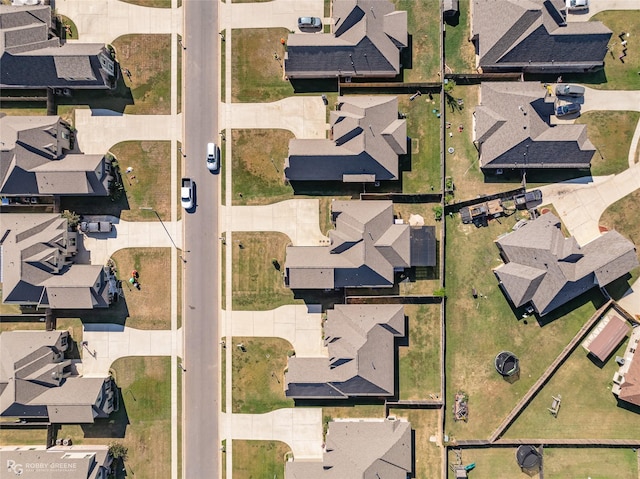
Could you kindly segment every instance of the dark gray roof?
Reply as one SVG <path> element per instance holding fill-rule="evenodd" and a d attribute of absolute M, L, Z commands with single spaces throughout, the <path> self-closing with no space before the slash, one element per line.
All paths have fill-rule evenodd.
<path fill-rule="evenodd" d="M 338 108 L 330 113 L 331 131 L 332 139 L 292 139 L 289 143 L 289 156 L 286 163 L 285 174 L 290 181 L 319 180 L 349 181 L 356 178 L 363 181 L 390 180 L 398 180 L 398 155 L 407 154 L 406 120 L 398 118 L 397 97 L 387 96 L 352 96 L 338 98 Z"/>
<path fill-rule="evenodd" d="M 596 286 L 602 287 L 627 273 L 639 264 L 634 245 L 615 231 L 609 231 L 581 248 L 573 237 L 565 238 L 562 233 L 560 220 L 554 214 L 548 213 L 528 223 L 519 229 L 500 238 L 496 242 L 505 263 L 494 270 L 503 290 L 514 305 L 518 307 L 530 303 L 539 315 L 544 315 Z"/>
<path fill-rule="evenodd" d="M 546 89 L 538 82 L 485 82 L 481 84 L 480 105 L 476 107 L 475 116 L 476 141 L 480 150 L 480 167 L 486 170 L 521 168 L 537 169 L 544 168 L 589 168 L 591 160 L 596 150 L 587 137 L 587 125 L 569 124 L 551 125 L 551 118 L 554 113 L 553 98 L 545 98 Z"/>
<path fill-rule="evenodd" d="M 324 327 L 324 341 L 328 351 L 328 357 L 312 358 L 291 357 L 288 362 L 288 370 L 285 376 L 286 396 L 296 398 L 341 398 L 371 396 L 393 396 L 395 392 L 395 349 L 394 338 L 405 336 L 405 321 L 403 305 L 335 305 L 335 309 L 327 311 L 327 317 Z"/>
<path fill-rule="evenodd" d="M 479 66 L 485 71 L 512 70 L 560 72 L 583 71 L 603 66 L 608 42 L 612 32 L 600 22 L 566 22 L 563 0 L 474 0 L 473 11 L 473 37 L 479 49 Z"/>
<path fill-rule="evenodd" d="M 380 419 L 362 419 L 358 420 L 337 420 L 328 423 L 325 450 L 322 461 L 297 460 L 286 462 L 285 479 L 350 479 L 354 478 L 373 479 L 381 478 L 388 479 L 406 479 L 412 472 L 412 453 L 413 449 L 411 423 L 402 420 Z"/>
<path fill-rule="evenodd" d="M 407 24 L 407 11 L 396 11 L 392 3 L 386 0 L 334 0 L 333 5 L 334 33 L 309 35 L 301 34 L 289 35 L 285 60 L 285 74 L 290 78 L 315 78 L 345 76 L 374 77 L 394 77 L 400 73 L 400 49 L 408 45 Z"/>

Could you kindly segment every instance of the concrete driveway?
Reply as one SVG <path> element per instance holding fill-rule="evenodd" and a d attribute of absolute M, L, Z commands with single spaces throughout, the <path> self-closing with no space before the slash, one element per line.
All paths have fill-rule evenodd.
<path fill-rule="evenodd" d="M 76 0 L 55 0 L 55 7 L 57 12 L 72 19 L 78 28 L 79 42 L 86 43 L 110 43 L 120 36 L 128 34 L 163 33 L 180 33 L 182 28 L 182 9 L 158 8 L 143 7 L 117 0 L 102 0 L 98 1 Z"/>
<path fill-rule="evenodd" d="M 316 96 L 300 96 L 290 97 L 271 103 L 230 103 L 230 117 L 228 122 L 221 121 L 221 124 L 226 124 L 227 128 L 238 129 L 283 129 L 291 131 L 298 138 L 326 138 L 326 132 L 328 128 L 326 121 L 326 107 L 323 102 L 320 95 Z"/>
<path fill-rule="evenodd" d="M 590 5 L 588 10 L 584 11 L 569 12 L 567 18 L 567 22 L 588 21 L 593 16 L 601 11 L 610 10 L 639 10 L 640 8 L 637 0 L 591 0 Z M 621 32 L 613 32 L 614 36 L 619 34 Z"/>
<path fill-rule="evenodd" d="M 286 234 L 295 246 L 316 246 L 329 243 L 329 239 L 321 233 L 319 225 L 319 199 L 293 199 L 269 205 L 257 206 L 232 206 L 231 216 L 231 225 L 226 224 L 222 226 L 222 231 L 228 230 L 230 225 L 232 231 L 259 232 L 274 231 Z M 228 215 L 222 215 L 223 221 L 228 221 Z"/>
<path fill-rule="evenodd" d="M 232 311 L 232 329 L 231 336 L 254 337 L 277 337 L 285 339 L 291 343 L 298 357 L 328 357 L 327 348 L 323 346 L 322 333 L 322 313 L 309 313 L 306 305 L 288 305 L 267 311 Z M 222 336 L 227 336 L 224 329 L 226 323 L 222 323 Z"/>
<path fill-rule="evenodd" d="M 323 18 L 324 14 L 323 0 L 273 0 L 268 2 L 241 3 L 221 2 L 220 11 L 220 19 L 221 29 L 228 28 L 260 28 L 283 27 L 298 33 L 297 20 L 299 16 L 313 16 Z M 328 19 L 324 19 L 322 23 L 326 23 Z"/>
<path fill-rule="evenodd" d="M 230 434 L 221 433 L 226 439 L 246 440 L 282 441 L 289 445 L 296 460 L 311 459 L 321 459 L 323 454 L 322 443 L 322 408 L 309 408 L 297 407 L 280 409 L 264 414 L 231 414 Z M 227 419 L 223 424 L 229 424 Z"/>
<path fill-rule="evenodd" d="M 640 91 L 634 90 L 623 91 L 619 90 L 599 90 L 586 87 L 583 101 L 579 101 L 582 105 L 581 110 L 584 112 L 597 110 L 610 111 L 640 111 Z"/>
<path fill-rule="evenodd" d="M 173 138 L 181 138 L 182 132 L 182 115 L 130 115 L 102 109 L 75 109 L 75 126 L 77 130 L 77 139 L 80 150 L 87 154 L 105 154 L 114 145 L 120 142 L 136 140 L 140 141 L 165 140 Z"/>
<path fill-rule="evenodd" d="M 77 366 L 85 377 L 104 377 L 109 374 L 109 369 L 114 361 L 122 357 L 135 356 L 170 356 L 172 352 L 172 330 L 141 330 L 127 327 L 117 324 L 101 324 L 84 324 L 83 329 L 83 342 L 87 342 L 86 346 L 81 346 L 83 355 L 82 364 Z M 177 355 L 182 357 L 181 344 L 182 346 L 181 329 L 176 331 L 178 348 Z"/>

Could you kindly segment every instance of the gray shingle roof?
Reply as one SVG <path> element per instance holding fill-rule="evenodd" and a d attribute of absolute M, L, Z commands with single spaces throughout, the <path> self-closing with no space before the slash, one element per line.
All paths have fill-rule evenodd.
<path fill-rule="evenodd" d="M 329 422 L 323 461 L 292 461 L 286 463 L 285 479 L 341 479 L 352 478 L 375 479 L 379 478 L 390 479 L 406 479 L 412 471 L 412 445 L 411 423 L 400 420 L 368 420 L 342 420 Z"/>
<path fill-rule="evenodd" d="M 285 74 L 290 78 L 315 78 L 345 76 L 374 77 L 394 77 L 400 73 L 400 49 L 408 45 L 407 22 L 407 11 L 396 11 L 392 3 L 386 0 L 334 0 L 333 5 L 333 16 L 334 22 L 333 33 L 309 35 L 301 34 L 289 35 L 285 60 Z"/>
<path fill-rule="evenodd" d="M 398 155 L 407 154 L 406 120 L 398 118 L 397 96 L 343 96 L 338 99 L 339 106 L 330 115 L 332 139 L 292 139 L 289 143 L 289 155 L 285 167 L 285 175 L 290 181 L 323 180 L 352 181 L 356 179 L 372 181 L 398 179 Z"/>
<path fill-rule="evenodd" d="M 99 479 L 107 476 L 112 460 L 106 445 L 86 446 L 71 445 L 73 446 L 54 446 L 50 448 L 43 446 L 0 446 L 0 461 L 3 465 L 12 464 L 19 465 L 22 471 L 19 476 L 23 479 L 31 479 L 35 478 L 50 479 Z M 13 472 L 10 468 L 6 476 L 11 478 Z"/>
<path fill-rule="evenodd" d="M 587 125 L 568 124 L 552 125 L 550 121 L 554 111 L 553 98 L 545 98 L 545 88 L 538 82 L 486 82 L 481 84 L 480 103 L 476 108 L 476 138 L 480 151 L 480 167 L 486 170 L 521 168 L 589 168 L 591 160 L 596 150 L 587 137 Z"/>
<path fill-rule="evenodd" d="M 602 287 L 627 273 L 639 264 L 634 245 L 615 231 L 606 232 L 592 242 L 580 247 L 573 237 L 565 238 L 560 228 L 560 220 L 553 214 L 547 213 L 517 230 L 504 236 L 496 241 L 505 263 L 494 270 L 503 290 L 516 308 L 529 302 L 540 316 L 544 315 L 596 286 Z"/>
<path fill-rule="evenodd" d="M 479 66 L 485 71 L 538 71 L 559 72 L 584 71 L 603 66 L 607 45 L 612 32 L 600 22 L 567 22 L 562 12 L 564 8 L 564 0 L 474 0 L 473 9 L 473 38 L 478 46 L 479 56 Z"/>

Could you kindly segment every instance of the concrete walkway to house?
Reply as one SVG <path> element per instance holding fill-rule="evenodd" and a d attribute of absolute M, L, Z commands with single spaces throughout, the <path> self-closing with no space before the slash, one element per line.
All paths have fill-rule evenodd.
<path fill-rule="evenodd" d="M 77 130 L 77 139 L 80 150 L 86 154 L 105 154 L 114 145 L 123 141 L 134 141 L 169 140 L 173 136 L 177 138 L 182 138 L 182 115 L 131 115 L 103 109 L 75 109 L 75 126 Z"/>
<path fill-rule="evenodd" d="M 226 128 L 239 129 L 285 129 L 290 131 L 298 138 L 316 138 L 325 139 L 328 128 L 326 121 L 326 107 L 323 102 L 320 95 L 315 96 L 300 96 L 290 97 L 271 103 L 233 103 L 229 104 L 231 111 L 229 121 L 222 119 L 220 124 L 226 125 Z M 224 114 L 227 110 L 220 108 L 220 115 Z"/>
<path fill-rule="evenodd" d="M 567 21 L 570 22 L 587 21 L 593 16 L 601 11 L 612 10 L 639 10 L 638 0 L 590 0 L 589 10 L 569 12 L 567 16 Z M 614 34 L 612 38 L 615 38 L 620 32 L 613 32 Z"/>
<path fill-rule="evenodd" d="M 328 243 L 328 238 L 321 233 L 319 225 L 319 199 L 292 199 L 269 205 L 257 206 L 232 206 L 231 217 L 231 230 L 246 232 L 267 232 L 272 231 L 284 233 L 290 238 L 294 246 L 316 246 Z M 221 224 L 221 232 L 229 229 L 227 224 Z M 223 223 L 227 219 L 227 215 L 221 214 L 220 217 Z"/>
<path fill-rule="evenodd" d="M 599 90 L 586 87 L 584 98 L 582 102 L 581 111 L 585 112 L 597 110 L 608 111 L 640 111 L 640 91 L 604 90 Z M 640 2 L 638 7 L 640 10 Z"/>
<path fill-rule="evenodd" d="M 298 17 L 307 16 L 324 17 L 324 6 L 322 0 L 273 0 L 268 2 L 236 3 L 227 2 L 220 4 L 220 20 L 221 30 L 227 28 L 260 28 L 283 27 L 298 33 L 297 21 Z M 324 19 L 322 23 L 326 23 L 328 19 Z"/>
<path fill-rule="evenodd" d="M 131 222 L 120 220 L 114 217 L 108 217 L 114 224 L 114 230 L 110 233 L 82 234 L 83 242 L 79 255 L 85 250 L 89 253 L 89 258 L 81 258 L 82 262 L 94 264 L 105 264 L 110 257 L 118 250 L 128 248 L 167 247 L 172 249 L 173 245 L 171 238 L 180 246 L 182 242 L 182 232 L 181 221 L 175 222 L 164 222 L 164 228 L 162 223 L 158 221 L 151 221 L 145 222 L 141 221 Z"/>
<path fill-rule="evenodd" d="M 231 336 L 240 337 L 276 337 L 285 339 L 291 343 L 297 357 L 327 357 L 328 353 L 322 339 L 322 313 L 309 313 L 306 305 L 286 305 L 275 309 L 267 311 L 232 311 L 232 327 Z M 221 335 L 226 337 L 225 322 L 223 322 Z"/>
<path fill-rule="evenodd" d="M 96 323 L 96 324 L 83 324 L 83 342 L 87 342 L 85 346 L 79 345 L 82 349 L 82 374 L 86 377 L 103 377 L 107 375 L 113 362 L 122 357 L 135 356 L 170 356 L 172 352 L 172 330 L 140 330 L 117 324 Z M 179 347 L 178 355 L 181 356 L 182 336 L 182 330 L 180 329 L 175 332 L 178 337 L 177 343 Z"/>
<path fill-rule="evenodd" d="M 311 408 L 297 407 L 280 409 L 263 414 L 231 414 L 231 434 L 221 430 L 222 437 L 227 439 L 242 440 L 284 441 L 291 449 L 296 460 L 321 459 L 323 454 L 322 445 L 322 408 Z M 226 420 L 221 420 L 220 425 L 226 424 Z M 221 416 L 225 416 L 229 413 L 222 413 Z"/>
<path fill-rule="evenodd" d="M 55 7 L 57 12 L 71 19 L 78 28 L 78 41 L 84 43 L 97 43 L 108 44 L 120 36 L 130 34 L 159 34 L 180 33 L 182 29 L 182 8 L 153 8 L 140 6 L 117 0 L 102 0 L 98 1 L 78 0 L 55 0 Z"/>

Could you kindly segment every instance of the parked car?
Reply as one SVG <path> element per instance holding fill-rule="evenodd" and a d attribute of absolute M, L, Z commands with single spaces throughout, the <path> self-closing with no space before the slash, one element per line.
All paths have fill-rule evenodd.
<path fill-rule="evenodd" d="M 191 210 L 194 206 L 194 185 L 193 181 L 189 178 L 182 178 L 181 183 L 181 203 L 182 207 L 186 210 Z"/>
<path fill-rule="evenodd" d="M 568 11 L 583 10 L 585 10 L 589 8 L 589 0 L 566 0 L 566 7 Z"/>
<path fill-rule="evenodd" d="M 536 189 L 519 195 L 514 196 L 514 201 L 516 208 L 521 209 L 525 208 L 530 209 L 531 207 L 539 205 L 542 201 L 542 194 L 541 190 Z"/>
<path fill-rule="evenodd" d="M 207 148 L 206 165 L 209 170 L 215 172 L 219 167 L 219 149 L 215 143 L 208 143 Z"/>
<path fill-rule="evenodd" d="M 80 231 L 84 233 L 100 233 L 111 232 L 113 228 L 113 224 L 108 221 L 98 221 L 92 222 L 82 221 L 79 225 Z"/>
<path fill-rule="evenodd" d="M 558 84 L 555 91 L 556 95 L 560 96 L 581 97 L 584 96 L 585 91 L 584 87 L 578 85 L 566 84 Z"/>
<path fill-rule="evenodd" d="M 317 17 L 298 17 L 298 28 L 302 31 L 310 31 L 308 30 L 318 31 L 322 29 L 322 20 Z"/>
<path fill-rule="evenodd" d="M 580 105 L 575 103 L 569 103 L 562 105 L 557 105 L 555 113 L 558 118 L 575 114 L 577 113 L 579 116 L 580 110 Z"/>

